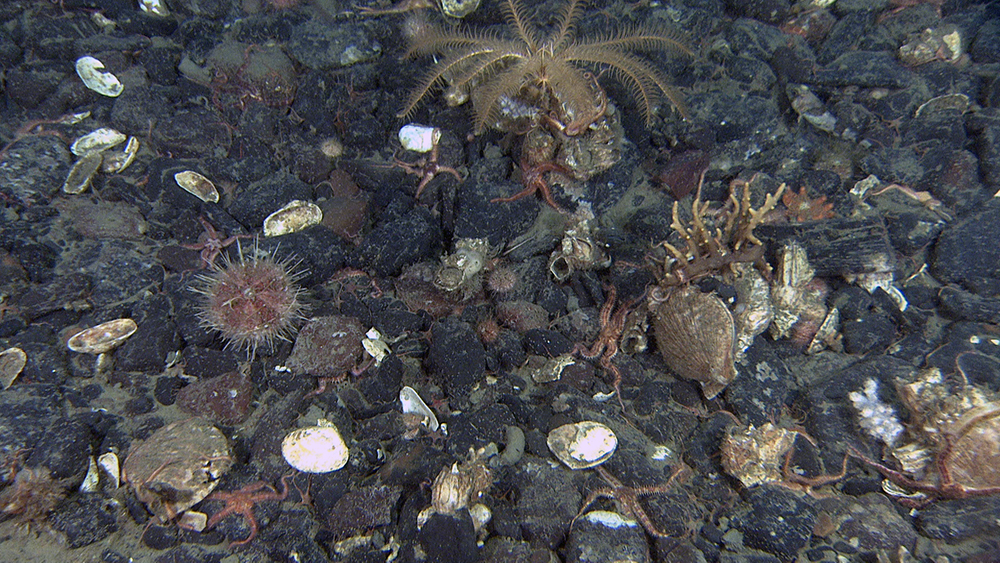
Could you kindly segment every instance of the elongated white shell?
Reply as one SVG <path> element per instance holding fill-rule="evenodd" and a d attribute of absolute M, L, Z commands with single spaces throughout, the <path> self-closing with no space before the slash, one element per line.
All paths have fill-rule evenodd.
<path fill-rule="evenodd" d="M 572 469 L 585 469 L 599 465 L 611 457 L 617 448 L 617 438 L 614 433 L 609 427 L 594 421 L 582 421 L 561 426 L 551 431 L 548 436 L 547 443 L 550 450 L 558 459 Z"/>
<path fill-rule="evenodd" d="M 102 153 L 98 152 L 89 152 L 80 158 L 72 167 L 62 188 L 63 192 L 69 194 L 79 194 L 87 190 L 90 185 L 93 178 L 102 163 L 103 159 Z"/>
<path fill-rule="evenodd" d="M 278 210 L 272 213 L 264 220 L 263 229 L 265 237 L 272 237 L 297 232 L 311 226 L 319 224 L 322 220 L 323 214 L 319 206 L 313 203 L 300 200 L 293 200 Z"/>
<path fill-rule="evenodd" d="M 100 473 L 96 462 L 94 458 L 90 456 L 88 471 L 85 477 L 79 488 L 79 491 L 85 493 L 91 493 L 99 491 L 100 479 Z"/>
<path fill-rule="evenodd" d="M 399 398 L 402 408 L 403 413 L 408 414 L 415 414 L 423 417 L 423 424 L 432 432 L 438 431 L 439 426 L 439 422 L 434 413 L 426 404 L 419 395 L 412 387 L 404 386 L 399 393 Z"/>
<path fill-rule="evenodd" d="M 71 152 L 78 157 L 94 151 L 100 152 L 113 147 L 125 141 L 127 136 L 111 128 L 100 128 L 80 137 L 70 147 Z"/>
<path fill-rule="evenodd" d="M 12 347 L 0 352 L 0 388 L 5 389 L 9 388 L 25 366 L 27 361 L 27 354 L 21 349 L 16 347 Z"/>
<path fill-rule="evenodd" d="M 120 344 L 137 330 L 137 325 L 132 319 L 122 318 L 106 322 L 78 332 L 68 340 L 67 345 L 70 350 L 80 353 L 101 354 L 111 350 Z"/>
<path fill-rule="evenodd" d="M 420 153 L 426 153 L 431 151 L 439 141 L 441 136 L 441 130 L 438 128 L 420 125 L 411 123 L 402 127 L 399 131 L 398 135 L 400 142 L 404 149 Z"/>
<path fill-rule="evenodd" d="M 219 199 L 219 194 L 214 184 L 207 178 L 198 172 L 187 170 L 175 174 L 174 178 L 177 184 L 183 189 L 205 202 L 214 203 L 218 203 Z"/>
<path fill-rule="evenodd" d="M 344 466 L 349 459 L 349 449 L 335 426 L 312 426 L 294 430 L 287 435 L 282 443 L 282 453 L 285 460 L 294 468 L 304 472 L 313 473 L 326 473 L 338 470 Z"/>
<path fill-rule="evenodd" d="M 123 92 L 123 86 L 119 79 L 113 74 L 105 70 L 105 65 L 99 60 L 91 56 L 85 56 L 78 59 L 75 65 L 76 71 L 86 87 L 102 95 L 110 97 L 117 97 Z"/>

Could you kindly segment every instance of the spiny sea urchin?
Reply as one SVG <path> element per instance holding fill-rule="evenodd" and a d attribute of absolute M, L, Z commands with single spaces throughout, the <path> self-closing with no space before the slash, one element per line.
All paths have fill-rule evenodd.
<path fill-rule="evenodd" d="M 193 290 L 205 296 L 199 312 L 202 326 L 218 331 L 230 346 L 246 349 L 249 357 L 253 357 L 258 347 L 265 344 L 271 349 L 275 339 L 289 340 L 297 322 L 303 319 L 304 306 L 300 298 L 303 290 L 295 283 L 305 274 L 295 269 L 299 262 L 290 258 L 276 259 L 273 254 L 261 251 L 255 243 L 253 249 L 245 254 L 242 248 L 238 249 L 239 258 L 235 261 L 228 257 L 210 274 L 198 277 L 202 284 Z"/>

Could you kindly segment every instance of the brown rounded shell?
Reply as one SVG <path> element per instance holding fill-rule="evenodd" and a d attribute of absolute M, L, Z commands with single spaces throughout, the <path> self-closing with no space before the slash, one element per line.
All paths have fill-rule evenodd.
<path fill-rule="evenodd" d="M 966 414 L 959 423 L 961 430 L 959 434 L 953 437 L 950 453 L 944 457 L 945 466 L 949 469 L 953 482 L 967 489 L 987 489 L 1000 487 L 1000 405 L 994 403 L 976 408 Z"/>
<path fill-rule="evenodd" d="M 295 374 L 310 374 L 316 377 L 327 377 L 341 380 L 345 378 L 348 372 L 362 363 L 365 356 L 362 341 L 365 337 L 366 330 L 359 320 L 353 317 L 337 315 L 311 319 L 299 332 L 286 365 Z"/>
<path fill-rule="evenodd" d="M 663 302 L 652 306 L 657 345 L 668 366 L 681 377 L 701 382 L 706 399 L 713 398 L 732 381 L 736 374 L 734 363 L 734 350 L 736 335 L 734 318 L 723 302 L 715 294 L 703 293 L 696 288 L 688 286 L 675 291 Z"/>
<path fill-rule="evenodd" d="M 133 489 L 138 499 L 162 522 L 170 520 L 207 497 L 215 488 L 232 463 L 227 438 L 214 426 L 202 418 L 192 418 L 183 421 L 175 422 L 156 431 L 145 441 L 132 448 L 122 467 L 122 477 Z"/>

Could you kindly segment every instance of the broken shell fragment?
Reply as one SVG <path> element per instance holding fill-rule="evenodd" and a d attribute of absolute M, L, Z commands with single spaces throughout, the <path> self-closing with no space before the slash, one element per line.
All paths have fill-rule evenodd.
<path fill-rule="evenodd" d="M 102 171 L 109 174 L 117 173 L 122 171 L 126 168 L 134 161 L 139 148 L 139 141 L 134 137 L 129 137 L 125 147 L 122 151 L 110 152 L 105 153 L 103 161 Z"/>
<path fill-rule="evenodd" d="M 208 178 L 197 172 L 188 170 L 176 173 L 174 177 L 175 182 L 183 189 L 205 202 L 214 203 L 218 203 L 219 199 L 219 193 L 215 186 Z"/>
<path fill-rule="evenodd" d="M 137 330 L 137 325 L 132 319 L 120 318 L 81 331 L 72 336 L 67 343 L 68 349 L 79 353 L 102 354 L 114 349 Z"/>
<path fill-rule="evenodd" d="M 594 421 L 582 421 L 561 426 L 551 431 L 547 439 L 547 444 L 551 452 L 561 461 L 570 468 L 575 470 L 591 468 L 601 464 L 611 457 L 617 448 L 617 437 L 609 427 Z"/>
<path fill-rule="evenodd" d="M 420 153 L 427 153 L 434 149 L 441 137 L 441 130 L 438 128 L 420 125 L 411 123 L 402 127 L 399 131 L 398 135 L 400 142 L 404 149 Z"/>
<path fill-rule="evenodd" d="M 434 413 L 426 404 L 412 387 L 404 386 L 399 393 L 399 398 L 402 408 L 403 414 L 414 414 L 422 417 L 422 423 L 429 431 L 434 432 L 438 430 L 439 426 L 439 422 Z"/>
<path fill-rule="evenodd" d="M 0 352 L 0 386 L 4 389 L 8 389 L 26 365 L 27 355 L 22 349 L 16 347 L 12 347 Z"/>
<path fill-rule="evenodd" d="M 78 59 L 75 64 L 76 71 L 86 87 L 102 95 L 110 97 L 117 97 L 123 92 L 123 85 L 115 75 L 105 70 L 105 65 L 99 60 L 91 56 L 85 56 Z"/>
<path fill-rule="evenodd" d="M 94 458 L 90 456 L 89 461 L 88 471 L 78 490 L 83 493 L 93 493 L 99 491 L 100 479 L 100 473 L 96 462 Z"/>
<path fill-rule="evenodd" d="M 97 464 L 101 471 L 101 478 L 106 484 L 106 489 L 114 491 L 120 487 L 121 477 L 121 470 L 119 458 L 114 452 L 106 452 L 97 458 Z"/>
<path fill-rule="evenodd" d="M 382 335 L 376 328 L 372 327 L 365 335 L 365 337 L 362 341 L 362 345 L 366 353 L 373 358 L 376 366 L 381 365 L 381 362 L 392 353 L 391 349 L 384 339 Z"/>
<path fill-rule="evenodd" d="M 279 236 L 300 231 L 311 226 L 319 224 L 323 218 L 323 213 L 319 206 L 313 203 L 300 200 L 293 200 L 278 210 L 270 214 L 263 222 L 263 229 L 265 237 Z"/>
<path fill-rule="evenodd" d="M 72 167 L 62 188 L 63 192 L 72 195 L 79 194 L 85 191 L 89 187 L 94 176 L 101 165 L 103 160 L 103 155 L 99 152 L 90 152 L 81 157 Z"/>
<path fill-rule="evenodd" d="M 338 429 L 332 425 L 327 423 L 293 430 L 285 437 L 282 443 L 282 454 L 285 460 L 295 469 L 309 473 L 327 473 L 341 469 L 349 459 L 349 450 Z"/>
<path fill-rule="evenodd" d="M 70 148 L 71 152 L 77 156 L 82 156 L 92 152 L 102 152 L 120 144 L 126 140 L 125 135 L 111 128 L 99 128 L 79 138 L 73 142 Z"/>
<path fill-rule="evenodd" d="M 441 9 L 444 14 L 450 17 L 461 18 L 471 13 L 477 9 L 481 0 L 441 0 Z"/>
<path fill-rule="evenodd" d="M 167 8 L 165 0 L 139 0 L 139 6 L 143 12 L 162 17 L 165 17 L 170 15 L 168 8 Z"/>
<path fill-rule="evenodd" d="M 783 481 L 782 464 L 786 455 L 792 449 L 797 433 L 777 426 L 769 422 L 758 428 L 751 424 L 746 427 L 731 427 L 724 436 L 721 445 L 721 463 L 726 473 L 740 480 L 744 487 L 752 487 L 760 484 Z"/>

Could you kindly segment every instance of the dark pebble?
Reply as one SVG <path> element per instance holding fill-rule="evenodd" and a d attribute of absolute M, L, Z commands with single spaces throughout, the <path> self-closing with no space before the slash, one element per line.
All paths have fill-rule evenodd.
<path fill-rule="evenodd" d="M 1000 238 L 1000 205 L 992 201 L 979 210 L 948 225 L 944 230 L 938 240 L 930 264 L 935 277 L 945 283 L 954 283 L 982 296 L 989 297 L 1000 295 L 1000 275 L 995 266 L 1000 260 L 1000 247 L 997 243 Z"/>
<path fill-rule="evenodd" d="M 770 553 L 784 560 L 792 559 L 799 550 L 806 545 L 811 537 L 817 514 L 807 497 L 803 497 L 787 489 L 769 485 L 763 485 L 748 490 L 744 496 L 750 511 L 740 510 L 734 515 L 733 526 L 743 533 L 744 545 Z"/>
<path fill-rule="evenodd" d="M 426 555 L 426 560 L 430 563 L 471 563 L 479 559 L 479 552 L 476 542 L 476 536 L 471 518 L 467 511 L 461 511 L 456 515 L 436 514 L 430 517 L 418 533 L 418 540 Z"/>
<path fill-rule="evenodd" d="M 638 563 L 650 562 L 647 543 L 644 530 L 637 521 L 625 518 L 616 513 L 605 511 L 591 511 L 577 519 L 567 540 L 565 562 L 570 563 L 595 563 L 609 561 L 628 561 Z"/>
<path fill-rule="evenodd" d="M 465 397 L 483 377 L 486 364 L 485 350 L 474 330 L 469 324 L 451 318 L 447 318 L 432 327 L 430 348 L 427 359 L 428 367 L 436 379 L 441 382 L 449 396 L 458 399 Z"/>
<path fill-rule="evenodd" d="M 116 504 L 104 495 L 95 493 L 74 496 L 71 500 L 60 505 L 50 516 L 50 521 L 55 529 L 66 534 L 68 546 L 72 548 L 82 547 L 104 539 L 118 529 L 117 520 L 118 509 Z"/>

